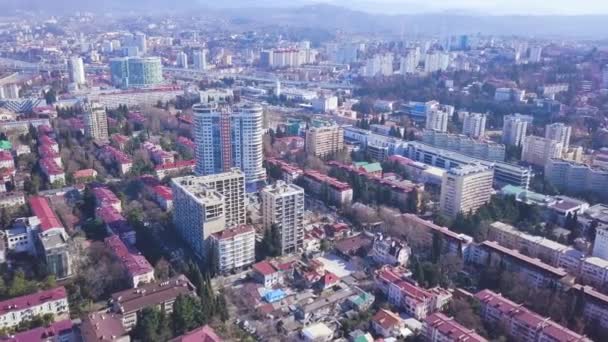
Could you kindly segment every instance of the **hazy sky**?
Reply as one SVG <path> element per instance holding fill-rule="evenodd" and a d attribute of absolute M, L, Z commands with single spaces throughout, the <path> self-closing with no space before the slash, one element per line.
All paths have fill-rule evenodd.
<path fill-rule="evenodd" d="M 307 0 L 311 2 L 322 2 L 338 4 L 346 6 L 351 3 L 356 7 L 370 11 L 376 11 L 386 13 L 392 9 L 399 12 L 416 12 L 439 11 L 457 9 L 484 13 L 501 14 L 526 14 L 530 15 L 539 14 L 562 14 L 566 15 L 583 14 L 608 14 L 608 0 L 354 0 L 350 1 L 344 0 Z"/>

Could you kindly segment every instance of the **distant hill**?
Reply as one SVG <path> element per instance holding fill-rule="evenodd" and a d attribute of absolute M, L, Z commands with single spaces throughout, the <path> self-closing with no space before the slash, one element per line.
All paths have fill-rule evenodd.
<path fill-rule="evenodd" d="M 102 0 L 98 1 L 86 0 L 0 0 L 0 11 L 29 10 L 53 13 L 61 13 L 81 11 L 108 12 L 135 12 L 143 15 L 173 12 L 186 12 L 193 13 L 197 10 L 208 10 L 211 6 L 218 15 L 266 24 L 296 27 L 311 27 L 324 30 L 343 30 L 353 32 L 400 33 L 414 33 L 439 34 L 478 33 L 502 35 L 551 36 L 563 36 L 597 38 L 608 38 L 606 27 L 608 15 L 562 16 L 528 16 L 524 15 L 494 16 L 482 15 L 461 11 L 392 15 L 371 13 L 328 4 L 310 4 L 312 0 L 228 0 L 223 2 L 202 0 Z M 369 8 L 371 2 L 364 0 L 354 0 L 353 6 Z M 345 4 L 347 0 L 328 0 L 333 3 Z M 407 0 L 399 5 L 407 6 Z M 425 8 L 415 8 L 421 12 Z"/>

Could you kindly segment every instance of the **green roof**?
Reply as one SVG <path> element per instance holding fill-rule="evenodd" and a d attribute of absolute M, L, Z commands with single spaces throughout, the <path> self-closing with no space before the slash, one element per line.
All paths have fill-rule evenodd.
<path fill-rule="evenodd" d="M 10 150 L 12 149 L 12 145 L 9 141 L 3 140 L 1 141 L 0 142 L 0 150 Z"/>
<path fill-rule="evenodd" d="M 382 167 L 380 163 L 374 162 L 376 163 L 359 162 L 355 162 L 354 165 L 359 168 L 363 168 L 366 172 L 370 173 L 377 172 L 382 172 Z"/>

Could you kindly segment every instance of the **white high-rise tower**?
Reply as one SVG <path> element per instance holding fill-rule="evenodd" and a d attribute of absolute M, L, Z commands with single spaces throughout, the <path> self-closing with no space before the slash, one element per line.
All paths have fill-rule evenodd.
<path fill-rule="evenodd" d="M 71 57 L 68 62 L 68 66 L 70 81 L 81 85 L 86 83 L 85 75 L 84 66 L 82 58 L 78 57 Z"/>

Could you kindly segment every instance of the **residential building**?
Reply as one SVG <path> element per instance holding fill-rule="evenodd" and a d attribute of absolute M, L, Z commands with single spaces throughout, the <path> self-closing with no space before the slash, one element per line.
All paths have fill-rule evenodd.
<path fill-rule="evenodd" d="M 80 332 L 84 341 L 85 342 L 93 342 L 97 341 L 108 342 L 129 342 L 131 341 L 130 337 L 122 324 L 122 316 L 118 314 L 106 312 L 94 312 L 86 315 L 80 326 Z"/>
<path fill-rule="evenodd" d="M 320 198 L 329 204 L 339 207 L 343 207 L 352 203 L 353 197 L 353 189 L 349 184 L 311 169 L 304 172 L 304 173 L 301 177 L 304 188 L 310 193 Z"/>
<path fill-rule="evenodd" d="M 344 150 L 344 133 L 343 128 L 335 124 L 329 124 L 324 126 L 314 127 L 309 128 L 306 132 L 305 149 L 307 154 L 323 158 Z"/>
<path fill-rule="evenodd" d="M 558 190 L 573 194 L 590 193 L 595 193 L 604 199 L 608 199 L 608 169 L 590 166 L 586 164 L 575 162 L 557 158 L 551 158 L 546 161 L 544 176 L 546 181 L 556 187 Z"/>
<path fill-rule="evenodd" d="M 395 337 L 399 337 L 403 328 L 405 327 L 403 321 L 398 314 L 388 310 L 381 309 L 371 318 L 371 326 L 374 331 L 379 335 L 385 338 Z"/>
<path fill-rule="evenodd" d="M 482 320 L 492 324 L 500 324 L 506 329 L 507 335 L 517 341 L 528 342 L 543 342 L 547 341 L 566 342 L 591 342 L 591 340 L 570 330 L 547 318 L 527 309 L 522 305 L 517 304 L 490 290 L 483 290 L 474 295 L 481 307 L 480 313 Z"/>
<path fill-rule="evenodd" d="M 558 158 L 562 157 L 563 147 L 562 143 L 550 139 L 534 136 L 527 136 L 524 141 L 521 160 L 530 164 L 535 165 L 543 168 L 551 158 Z"/>
<path fill-rule="evenodd" d="M 0 209 L 5 208 L 10 211 L 12 209 L 25 205 L 26 201 L 25 200 L 25 196 L 23 192 L 16 191 L 14 192 L 0 192 Z"/>
<path fill-rule="evenodd" d="M 420 162 L 446 170 L 463 165 L 474 165 L 481 164 L 494 168 L 494 185 L 500 187 L 509 184 L 521 187 L 527 189 L 530 183 L 532 176 L 532 171 L 529 167 L 525 167 L 498 161 L 493 162 L 485 160 L 473 158 L 460 153 L 434 147 L 425 143 L 414 141 L 410 141 L 406 143 L 405 149 L 401 153 L 412 160 Z"/>
<path fill-rule="evenodd" d="M 482 206 L 490 201 L 492 190 L 492 183 L 494 172 L 492 168 L 482 165 L 467 165 L 448 170 L 444 175 L 441 188 L 440 203 L 440 207 L 441 213 L 449 217 L 455 217 L 460 213 L 466 214 L 475 212 Z"/>
<path fill-rule="evenodd" d="M 598 289 L 603 290 L 607 288 L 608 282 L 608 260 L 595 257 L 588 257 L 583 260 L 580 267 L 579 279 L 581 283 L 592 286 Z"/>
<path fill-rule="evenodd" d="M 444 308 L 452 298 L 452 294 L 447 290 L 438 287 L 430 289 L 425 289 L 410 282 L 411 280 L 404 278 L 402 273 L 398 269 L 386 266 L 376 271 L 375 283 L 377 289 L 387 296 L 389 303 L 404 311 L 409 315 L 419 320 L 424 319 L 429 315 Z"/>
<path fill-rule="evenodd" d="M 216 259 L 217 270 L 221 273 L 225 273 L 241 269 L 254 263 L 255 261 L 255 230 L 252 226 L 244 225 L 243 225 L 212 234 L 210 237 L 216 251 L 217 261 Z"/>
<path fill-rule="evenodd" d="M 505 159 L 506 150 L 505 145 L 493 142 L 494 141 L 483 141 L 474 139 L 468 136 L 435 131 L 431 130 L 425 130 L 423 133 L 423 142 L 432 146 L 458 152 L 471 157 L 491 161 L 504 161 Z"/>
<path fill-rule="evenodd" d="M 473 330 L 467 328 L 459 324 L 452 318 L 448 317 L 442 313 L 435 313 L 428 316 L 424 321 L 423 330 L 423 334 L 425 341 L 434 342 L 459 342 L 463 341 L 470 342 L 487 342 L 488 340 L 478 334 Z"/>
<path fill-rule="evenodd" d="M 487 116 L 486 114 L 478 113 L 466 112 L 463 119 L 463 128 L 462 133 L 473 138 L 479 138 L 485 136 L 485 128 L 486 124 Z"/>
<path fill-rule="evenodd" d="M 115 86 L 124 88 L 133 87 L 147 87 L 159 84 L 163 82 L 161 57 L 122 57 L 120 58 L 114 58 L 110 60 L 110 66 L 112 82 Z"/>
<path fill-rule="evenodd" d="M 8 337 L 1 337 L 0 340 L 4 342 L 22 342 L 26 341 L 55 342 L 69 342 L 76 341 L 75 324 L 72 320 L 68 319 L 57 321 L 49 324 L 10 334 Z"/>
<path fill-rule="evenodd" d="M 194 134 L 196 161 L 195 172 L 199 175 L 206 175 L 229 171 L 233 167 L 238 167 L 244 172 L 246 183 L 255 185 L 264 182 L 266 178 L 266 174 L 263 164 L 263 148 L 262 144 L 263 128 L 262 107 L 258 105 L 245 105 L 237 107 L 219 106 L 215 104 L 200 104 L 193 106 L 194 116 Z"/>
<path fill-rule="evenodd" d="M 189 246 L 199 258 L 204 259 L 209 256 L 208 239 L 212 234 L 223 231 L 226 226 L 226 210 L 225 197 L 219 192 L 208 187 L 203 182 L 198 182 L 196 177 L 183 177 L 172 179 L 171 185 L 173 194 L 173 221 L 179 235 Z"/>
<path fill-rule="evenodd" d="M 288 184 L 278 180 L 275 184 L 265 187 L 261 192 L 263 222 L 265 230 L 272 230 L 274 225 L 280 231 L 281 239 L 281 254 L 294 253 L 303 248 L 304 238 L 304 228 L 303 224 L 304 212 L 304 189 L 292 184 Z"/>
<path fill-rule="evenodd" d="M 546 125 L 545 132 L 545 138 L 556 141 L 562 144 L 563 151 L 567 151 L 569 147 L 572 127 L 564 124 L 565 123 L 554 123 Z"/>
<path fill-rule="evenodd" d="M 60 321 L 69 318 L 69 307 L 67 293 L 65 287 L 58 287 L 6 300 L 0 302 L 0 328 L 5 329 L 13 328 L 23 322 L 31 320 L 36 316 L 42 316 L 48 314 L 53 315 L 53 321 Z"/>
<path fill-rule="evenodd" d="M 181 68 L 186 69 L 188 68 L 188 56 L 185 52 L 181 51 L 177 54 L 176 60 L 177 66 Z"/>
<path fill-rule="evenodd" d="M 582 299 L 582 305 L 583 309 L 582 316 L 586 319 L 593 322 L 597 322 L 601 327 L 608 328 L 608 295 L 602 293 L 590 286 L 587 286 L 576 284 L 570 289 L 572 295 L 577 297 L 578 299 Z"/>
<path fill-rule="evenodd" d="M 510 225 L 498 221 L 489 225 L 488 235 L 487 240 L 496 242 L 502 246 L 518 250 L 522 253 L 533 258 L 537 258 L 546 263 L 552 266 L 564 269 L 570 273 L 576 275 L 579 273 L 580 266 L 585 256 L 583 253 L 573 248 L 542 237 L 528 234 L 520 231 L 516 228 Z"/>
<path fill-rule="evenodd" d="M 110 302 L 112 312 L 122 315 L 122 325 L 127 332 L 136 327 L 138 313 L 145 308 L 155 308 L 159 309 L 169 316 L 173 310 L 173 304 L 177 297 L 181 295 L 188 295 L 195 296 L 196 289 L 188 279 L 183 275 L 179 275 L 165 281 L 144 284 L 138 288 L 125 290 L 112 294 Z"/>
<path fill-rule="evenodd" d="M 375 237 L 372 249 L 369 254 L 376 263 L 384 265 L 399 265 L 406 266 L 411 255 L 412 255 L 412 251 L 406 243 L 397 239 L 379 234 Z"/>
<path fill-rule="evenodd" d="M 82 85 L 86 83 L 84 66 L 82 58 L 76 56 L 72 57 L 68 60 L 68 70 L 70 78 L 70 81 L 79 85 Z"/>
<path fill-rule="evenodd" d="M 542 46 L 534 46 L 530 47 L 530 48 L 528 61 L 532 63 L 537 63 L 541 62 L 542 58 L 542 54 L 543 48 Z"/>
<path fill-rule="evenodd" d="M 283 274 L 279 268 L 272 263 L 268 261 L 262 261 L 257 263 L 252 266 L 253 274 L 253 278 L 262 284 L 268 289 L 272 288 L 276 285 L 283 284 L 284 279 Z"/>
<path fill-rule="evenodd" d="M 426 122 L 425 127 L 427 130 L 431 130 L 441 132 L 447 132 L 448 121 L 450 120 L 450 116 L 447 111 L 439 110 L 432 110 L 426 113 Z"/>
<path fill-rule="evenodd" d="M 195 50 L 193 53 L 193 65 L 195 70 L 202 71 L 206 70 L 207 68 L 206 50 L 204 49 L 200 49 L 202 50 Z"/>
<path fill-rule="evenodd" d="M 108 124 L 106 110 L 99 103 L 95 102 L 91 102 L 86 104 L 84 112 L 83 119 L 85 127 L 85 136 L 89 137 L 95 140 L 105 141 L 109 141 L 108 128 Z"/>
<path fill-rule="evenodd" d="M 529 124 L 532 124 L 533 117 L 528 115 L 515 114 L 504 116 L 503 121 L 502 138 L 502 142 L 507 145 L 522 146 L 526 135 L 527 129 Z"/>
<path fill-rule="evenodd" d="M 516 250 L 505 247 L 493 241 L 485 241 L 472 248 L 468 255 L 467 262 L 472 264 L 479 265 L 484 267 L 502 265 L 508 270 L 519 273 L 526 282 L 531 286 L 537 288 L 546 287 L 561 288 L 565 286 L 573 280 L 564 269 L 555 267 L 545 263 L 540 260 L 529 257 L 522 254 Z"/>
<path fill-rule="evenodd" d="M 601 226 L 596 229 L 595 240 L 594 239 L 593 251 L 592 256 L 608 260 L 608 226 Z"/>
<path fill-rule="evenodd" d="M 174 338 L 168 342 L 193 342 L 197 341 L 206 342 L 221 342 L 223 341 L 215 332 L 209 325 L 205 325 L 205 326 L 197 328 L 182 335 Z"/>
<path fill-rule="evenodd" d="M 403 214 L 399 216 L 407 228 L 402 234 L 407 238 L 409 246 L 417 253 L 429 253 L 433 244 L 433 240 L 435 236 L 440 236 L 443 242 L 441 253 L 464 258 L 468 253 L 469 248 L 472 244 L 473 238 L 464 234 L 459 234 L 450 230 L 446 227 L 439 226 L 430 221 L 425 220 L 414 214 Z"/>
<path fill-rule="evenodd" d="M 131 288 L 136 288 L 143 284 L 149 283 L 154 281 L 154 269 L 144 256 L 132 245 L 127 246 L 117 235 L 111 235 L 105 239 L 105 245 L 110 250 L 123 266 L 124 272 L 129 280 Z"/>
<path fill-rule="evenodd" d="M 389 76 L 393 75 L 393 60 L 394 56 L 390 53 L 386 53 L 384 54 L 376 54 L 371 58 L 367 60 L 362 73 L 364 77 Z"/>
<path fill-rule="evenodd" d="M 246 220 L 245 175 L 239 168 L 231 168 L 229 171 L 220 173 L 203 176 L 187 176 L 179 179 L 192 183 L 190 186 L 203 187 L 216 191 L 224 197 L 225 201 L 224 214 L 227 227 L 246 224 Z"/>
<path fill-rule="evenodd" d="M 424 72 L 429 73 L 440 71 L 445 71 L 449 66 L 450 61 L 450 57 L 449 53 L 442 51 L 429 51 L 425 56 L 424 68 Z"/>

